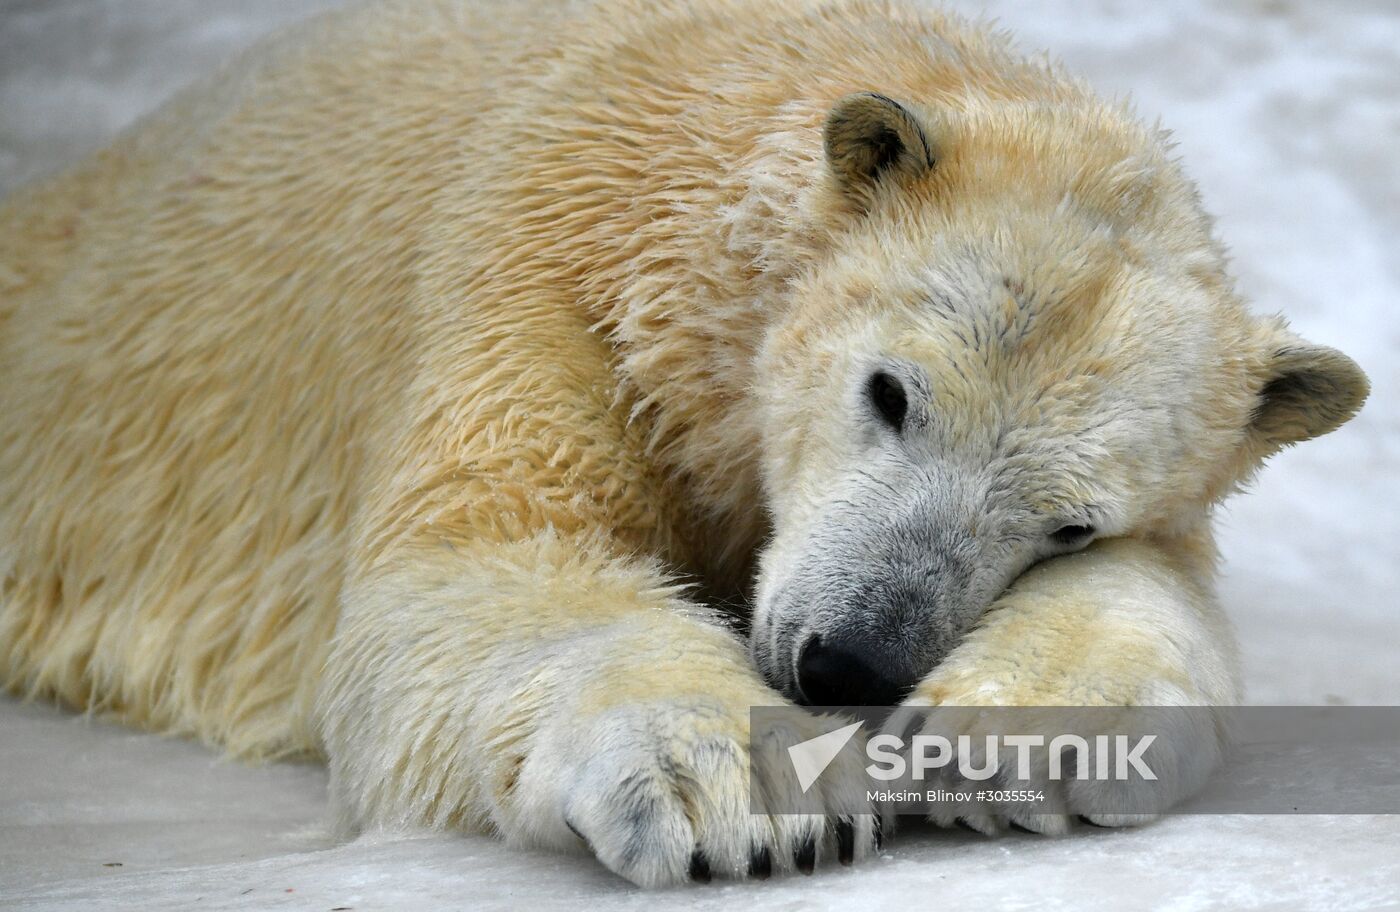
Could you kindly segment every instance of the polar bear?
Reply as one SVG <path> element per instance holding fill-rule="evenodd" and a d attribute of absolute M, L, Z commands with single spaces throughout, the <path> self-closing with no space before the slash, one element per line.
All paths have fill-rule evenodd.
<path fill-rule="evenodd" d="M 517 844 L 588 852 L 637 884 L 768 874 L 868 856 L 880 835 L 872 806 L 796 816 L 749 813 L 748 787 L 791 789 L 791 770 L 747 746 L 750 706 L 794 703 L 1221 705 L 1239 695 L 1231 634 L 1212 593 L 1211 509 L 1276 449 L 1336 429 L 1361 406 L 1368 384 L 1354 362 L 1247 311 L 1232 289 L 1217 239 L 1163 137 L 1049 65 L 1017 58 L 995 34 L 919 6 L 858 0 L 614 0 L 481 6 L 462 0 L 394 0 L 313 21 L 239 61 L 62 177 L 12 196 L 0 214 L 0 675 L 7 688 L 215 743 L 242 757 L 324 756 L 347 825 L 488 829 Z M 1062 832 L 1080 810 L 1071 794 L 1055 814 L 969 823 Z M 1208 726 L 1177 739 L 1179 756 L 1214 758 L 1219 734 Z M 753 596 L 747 645 L 725 617 Z"/>

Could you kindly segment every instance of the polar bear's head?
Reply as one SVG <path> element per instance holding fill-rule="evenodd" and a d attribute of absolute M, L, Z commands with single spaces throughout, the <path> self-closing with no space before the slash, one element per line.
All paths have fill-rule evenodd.
<path fill-rule="evenodd" d="M 1070 105 L 994 104 L 954 111 L 922 111 L 879 95 L 861 93 L 839 101 L 825 123 L 826 174 L 815 204 L 831 238 L 829 254 L 797 281 L 789 307 L 765 341 L 757 374 L 764 433 L 763 478 L 775 528 L 761 559 L 752 648 L 759 667 L 776 687 L 809 704 L 890 703 L 937 663 L 1008 585 L 1033 564 L 1112 536 L 1184 536 L 1271 451 L 1339 427 L 1366 396 L 1367 380 L 1350 358 L 1293 336 L 1280 321 L 1252 317 L 1236 299 L 1194 191 L 1166 155 L 1164 141 L 1113 111 Z"/>

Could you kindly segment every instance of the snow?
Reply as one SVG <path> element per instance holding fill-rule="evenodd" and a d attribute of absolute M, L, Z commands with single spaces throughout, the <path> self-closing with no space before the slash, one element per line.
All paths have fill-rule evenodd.
<path fill-rule="evenodd" d="M 1394 604 L 1400 582 L 1400 411 L 1396 406 L 1400 332 L 1400 177 L 1400 10 L 1386 0 L 1308 3 L 1303 0 L 1177 0 L 1042 0 L 1036 3 L 958 1 L 957 9 L 999 17 L 1027 49 L 1049 48 L 1108 95 L 1132 95 L 1140 111 L 1173 127 L 1179 149 L 1233 250 L 1240 286 L 1262 312 L 1284 312 L 1304 335 L 1345 349 L 1370 372 L 1375 392 L 1361 417 L 1340 432 L 1277 457 L 1251 496 L 1235 499 L 1222 518 L 1225 596 L 1239 627 L 1251 699 L 1259 703 L 1396 703 L 1400 620 Z M 882 858 L 853 869 L 758 884 L 719 884 L 658 893 L 637 892 L 586 858 L 524 853 L 481 837 L 379 837 L 340 845 L 327 828 L 324 771 L 314 766 L 244 767 L 190 744 L 87 721 L 52 709 L 0 700 L 0 907 L 15 909 L 469 909 L 870 908 L 978 903 L 997 908 L 1396 908 L 1400 903 L 1400 817 L 1174 817 L 1136 832 L 1091 830 L 1056 840 L 1021 835 L 992 839 L 906 826 Z M 73 160 L 230 52 L 272 28 L 330 4 L 316 0 L 0 0 L 0 193 Z"/>

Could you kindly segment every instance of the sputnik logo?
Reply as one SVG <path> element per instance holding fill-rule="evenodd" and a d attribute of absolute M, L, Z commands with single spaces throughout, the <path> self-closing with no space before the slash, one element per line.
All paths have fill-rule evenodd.
<path fill-rule="evenodd" d="M 803 793 L 805 794 L 860 728 L 863 723 L 857 722 L 791 746 L 787 749 Z"/>

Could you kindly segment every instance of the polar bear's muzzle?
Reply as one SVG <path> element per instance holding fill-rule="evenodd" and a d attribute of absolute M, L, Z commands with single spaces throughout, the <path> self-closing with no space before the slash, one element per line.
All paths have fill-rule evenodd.
<path fill-rule="evenodd" d="M 824 706 L 896 704 L 947 655 L 1023 566 L 967 529 L 965 500 L 957 496 L 956 484 L 902 484 L 911 495 L 892 505 L 887 486 L 876 484 L 845 485 L 816 526 L 777 542 L 765 558 L 751 644 L 754 661 L 772 685 L 800 703 Z"/>
<path fill-rule="evenodd" d="M 889 530 L 877 542 L 860 537 L 841 547 L 816 547 L 772 605 L 775 666 L 768 677 L 802 704 L 825 706 L 858 705 L 895 705 L 953 647 L 980 611 L 968 603 L 969 566 L 954 554 L 909 531 Z"/>

